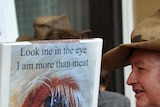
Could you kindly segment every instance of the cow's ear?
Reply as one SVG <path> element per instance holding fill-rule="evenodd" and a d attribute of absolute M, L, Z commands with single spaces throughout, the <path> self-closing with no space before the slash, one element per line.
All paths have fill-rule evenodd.
<path fill-rule="evenodd" d="M 85 30 L 81 32 L 82 34 L 82 38 L 90 38 L 92 34 L 92 31 L 90 29 L 86 29 L 88 30 Z"/>

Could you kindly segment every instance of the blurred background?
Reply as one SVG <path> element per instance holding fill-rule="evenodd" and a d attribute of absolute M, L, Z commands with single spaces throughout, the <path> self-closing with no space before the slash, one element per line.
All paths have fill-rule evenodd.
<path fill-rule="evenodd" d="M 151 15 L 158 9 L 160 4 L 160 0 L 4 0 L 6 1 L 1 0 L 0 9 L 0 15 L 2 16 L 0 19 L 0 41 L 7 40 L 3 38 L 5 34 L 9 35 L 13 35 L 17 30 L 17 35 L 13 37 L 12 41 L 19 36 L 24 35 L 28 35 L 33 36 L 34 32 L 33 26 L 33 22 L 35 18 L 40 16 L 61 15 L 65 13 L 68 15 L 72 28 L 81 31 L 88 29 L 92 30 L 92 37 L 99 37 L 104 39 L 103 48 L 103 53 L 121 43 L 130 43 L 129 37 L 132 30 L 134 26 L 145 18 Z M 110 81 L 109 82 L 108 90 L 121 93 L 127 95 L 131 100 L 135 99 L 131 96 L 131 89 L 127 87 L 125 82 L 130 72 L 128 67 L 123 69 L 116 70 L 109 74 Z M 8 37 L 9 40 L 12 37 Z"/>

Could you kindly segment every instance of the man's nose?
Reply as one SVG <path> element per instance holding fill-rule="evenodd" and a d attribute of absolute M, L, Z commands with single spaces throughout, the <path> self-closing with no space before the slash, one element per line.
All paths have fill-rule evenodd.
<path fill-rule="evenodd" d="M 127 84 L 130 85 L 137 83 L 137 76 L 135 71 L 133 70 L 132 70 L 127 80 Z"/>

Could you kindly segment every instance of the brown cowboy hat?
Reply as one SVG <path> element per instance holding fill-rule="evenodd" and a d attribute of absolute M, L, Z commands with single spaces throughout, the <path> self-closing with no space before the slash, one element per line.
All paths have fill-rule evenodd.
<path fill-rule="evenodd" d="M 67 14 L 62 14 L 62 15 L 46 16 L 41 16 L 34 19 L 33 27 L 34 29 L 34 34 L 33 36 L 23 35 L 19 36 L 16 41 L 21 41 L 36 40 L 43 40 L 46 36 L 48 32 L 58 29 L 63 29 L 70 30 L 71 28 L 70 22 L 68 17 Z"/>
<path fill-rule="evenodd" d="M 118 46 L 108 51 L 103 55 L 102 62 L 102 68 L 109 71 L 124 67 L 125 66 L 130 64 L 129 60 L 132 50 L 136 48 L 143 49 L 153 50 L 160 51 L 160 8 L 156 13 L 149 17 L 145 19 L 139 24 L 136 26 L 131 35 L 131 43 L 129 44 L 121 44 Z"/>

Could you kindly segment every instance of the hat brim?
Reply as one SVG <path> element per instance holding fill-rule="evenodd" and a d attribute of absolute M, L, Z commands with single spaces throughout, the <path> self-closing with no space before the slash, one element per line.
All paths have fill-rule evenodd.
<path fill-rule="evenodd" d="M 139 42 L 128 44 L 121 44 L 118 46 L 108 51 L 103 55 L 102 60 L 102 69 L 110 71 L 120 68 L 121 68 L 130 64 L 130 61 L 129 60 L 133 49 L 137 48 L 138 49 L 142 49 L 153 50 L 160 51 L 160 38 L 152 40 L 148 41 L 145 41 Z"/>
<path fill-rule="evenodd" d="M 29 41 L 33 40 L 33 37 L 32 36 L 22 35 L 20 36 L 15 40 L 18 41 Z"/>

